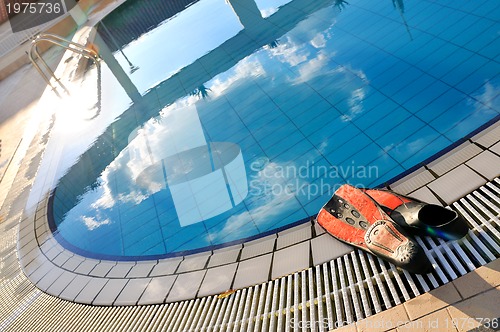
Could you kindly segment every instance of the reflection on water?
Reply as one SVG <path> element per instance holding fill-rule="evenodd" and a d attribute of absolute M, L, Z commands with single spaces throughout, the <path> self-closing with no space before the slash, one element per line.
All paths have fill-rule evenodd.
<path fill-rule="evenodd" d="M 123 46 L 113 33 L 109 33 L 111 24 L 106 22 L 116 20 L 112 17 L 104 20 L 102 26 L 101 33 L 104 39 L 109 41 L 109 44 L 121 51 L 114 55 L 122 67 L 142 68 L 138 71 L 134 70 L 130 78 L 139 91 L 143 93 L 171 76 L 192 63 L 205 54 L 216 48 L 225 41 L 234 36 L 243 28 L 231 8 L 224 0 L 203 0 L 195 3 L 173 17 L 163 22 L 155 29 L 141 35 L 136 39 Z M 165 14 L 174 14 L 170 11 Z"/>
<path fill-rule="evenodd" d="M 127 20 L 123 24 L 107 18 L 97 37 L 103 59 L 103 110 L 97 119 L 115 114 L 116 118 L 84 152 L 72 148 L 78 144 L 68 140 L 64 148 L 70 155 L 59 169 L 53 203 L 58 236 L 89 254 L 104 254 L 125 257 L 141 256 L 150 257 L 215 246 L 272 231 L 314 215 L 339 184 L 346 182 L 367 186 L 378 184 L 415 165 L 451 143 L 457 130 L 465 134 L 474 129 L 464 119 L 474 120 L 474 127 L 498 115 L 498 106 L 484 101 L 498 90 L 498 83 L 485 76 L 477 77 L 478 88 L 487 81 L 485 93 L 468 94 L 442 86 L 426 90 L 430 84 L 441 84 L 439 79 L 413 67 L 427 65 L 432 58 L 421 56 L 427 49 L 418 40 L 410 41 L 402 24 L 390 19 L 371 29 L 382 16 L 373 12 L 379 8 L 370 1 L 360 1 L 357 6 L 365 6 L 370 10 L 362 10 L 339 0 L 274 2 L 272 13 L 265 17 L 261 5 L 250 0 L 201 0 L 179 13 L 167 11 L 166 22 L 156 22 L 157 29 L 138 25 L 133 37 L 112 36 L 120 23 L 129 29 L 135 25 Z M 434 100 L 445 93 L 450 94 L 448 107 Z M 397 32 L 389 44 L 383 27 Z M 438 64 L 447 56 L 433 53 Z M 443 49 L 456 47 L 439 39 Z M 402 0 L 393 4 L 403 14 Z M 384 47 L 399 50 L 389 56 Z M 428 106 L 418 108 L 414 98 Z M 438 68 L 453 67 L 451 63 L 443 63 Z M 106 85 L 106 77 L 118 83 Z"/>

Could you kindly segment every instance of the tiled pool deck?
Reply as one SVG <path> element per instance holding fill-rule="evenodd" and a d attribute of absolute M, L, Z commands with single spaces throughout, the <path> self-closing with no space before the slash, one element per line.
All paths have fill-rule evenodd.
<path fill-rule="evenodd" d="M 114 262 L 89 259 L 67 251 L 54 240 L 47 224 L 47 198 L 27 211 L 15 207 L 25 205 L 35 174 L 29 161 L 40 157 L 43 152 L 43 140 L 50 127 L 50 119 L 42 117 L 37 131 L 25 137 L 0 183 L 0 193 L 4 199 L 1 212 L 4 217 L 2 234 L 0 280 L 2 284 L 0 314 L 3 321 L 0 330 L 23 330 L 21 323 L 31 321 L 32 326 L 44 326 L 57 330 L 76 330 L 75 325 L 62 325 L 93 312 L 97 318 L 93 323 L 103 328 L 120 326 L 114 320 L 134 309 L 123 309 L 107 313 L 106 308 L 83 306 L 59 300 L 45 293 L 78 303 L 101 305 L 128 305 L 173 302 L 222 293 L 228 289 L 238 289 L 259 284 L 325 263 L 351 252 L 352 248 L 329 237 L 312 221 L 270 236 L 240 245 L 200 254 L 161 260 L 134 262 Z M 398 330 L 417 330 L 411 321 L 423 322 L 423 329 L 434 330 L 436 321 L 440 330 L 468 330 L 476 326 L 478 318 L 495 318 L 500 316 L 499 301 L 500 269 L 498 259 L 437 289 L 343 328 L 350 330 L 390 330 L 399 325 Z M 441 157 L 391 185 L 392 190 L 442 205 L 449 205 L 469 193 L 500 175 L 500 124 L 496 123 Z M 57 323 L 47 314 L 44 322 L 36 322 L 37 303 L 60 308 L 68 305 L 68 313 Z M 160 310 L 158 306 L 150 306 L 150 313 Z M 462 325 L 455 329 L 451 324 L 458 321 Z M 25 275 L 19 270 L 17 254 Z M 93 331 L 92 322 L 86 322 L 88 328 Z M 147 317 L 147 313 L 141 312 L 142 317 Z M 474 322 L 466 317 L 477 318 Z"/>

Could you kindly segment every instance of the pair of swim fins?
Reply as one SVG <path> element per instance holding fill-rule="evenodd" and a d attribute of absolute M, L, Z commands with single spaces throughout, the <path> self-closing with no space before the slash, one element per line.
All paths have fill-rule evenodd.
<path fill-rule="evenodd" d="M 317 217 L 318 223 L 330 234 L 338 239 L 375 255 L 413 273 L 421 274 L 429 272 L 432 267 L 426 255 L 423 250 L 410 234 L 416 235 L 440 237 L 446 240 L 453 240 L 461 238 L 466 235 L 469 229 L 464 219 L 454 211 L 437 205 L 430 204 L 385 190 L 358 188 L 345 184 L 340 187 L 320 211 Z"/>

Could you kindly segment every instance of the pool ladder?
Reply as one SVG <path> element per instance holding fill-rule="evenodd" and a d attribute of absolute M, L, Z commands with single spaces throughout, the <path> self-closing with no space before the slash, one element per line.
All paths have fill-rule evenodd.
<path fill-rule="evenodd" d="M 31 48 L 28 55 L 31 62 L 45 81 L 57 95 L 56 87 L 52 84 L 50 79 L 53 78 L 67 93 L 66 89 L 58 77 L 57 78 L 54 72 L 40 55 L 37 45 L 41 42 L 48 42 L 55 45 L 74 52 L 94 61 L 95 65 L 99 67 L 99 60 L 100 58 L 97 52 L 78 43 L 66 39 L 54 34 L 46 33 L 41 33 L 32 41 Z M 38 57 L 42 66 L 50 75 L 48 76 L 36 61 Z"/>

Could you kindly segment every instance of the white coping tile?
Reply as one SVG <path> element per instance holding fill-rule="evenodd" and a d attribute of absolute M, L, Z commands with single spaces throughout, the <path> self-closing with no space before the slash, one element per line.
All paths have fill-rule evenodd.
<path fill-rule="evenodd" d="M 34 229 L 31 227 L 21 227 L 19 233 L 19 239 L 23 238 L 29 235 L 33 236 L 34 234 Z"/>
<path fill-rule="evenodd" d="M 322 226 L 318 224 L 316 220 L 313 221 L 313 225 L 315 232 L 316 236 L 318 236 L 325 233 L 326 232 Z"/>
<path fill-rule="evenodd" d="M 310 241 L 300 243 L 284 249 L 274 252 L 274 255 L 272 267 L 272 279 L 274 279 L 296 272 L 303 270 L 310 267 Z"/>
<path fill-rule="evenodd" d="M 262 283 L 268 281 L 271 266 L 272 254 L 267 254 L 265 255 L 250 259 L 240 262 L 237 270 L 233 287 L 235 289 L 251 286 Z"/>
<path fill-rule="evenodd" d="M 108 281 L 108 279 L 102 278 L 91 278 L 89 282 L 84 286 L 75 299 L 76 303 L 77 302 L 88 304 L 92 304 L 94 298 L 98 295 L 101 290 L 106 284 Z"/>
<path fill-rule="evenodd" d="M 236 262 L 238 258 L 241 251 L 242 246 L 241 244 L 237 246 L 233 246 L 226 248 L 215 250 L 213 255 L 210 258 L 210 260 L 208 266 L 209 267 L 219 266 L 224 264 L 228 264 Z"/>
<path fill-rule="evenodd" d="M 126 285 L 123 290 L 115 301 L 114 305 L 135 305 L 147 287 L 151 280 L 151 278 L 140 278 L 136 279 L 129 279 Z"/>
<path fill-rule="evenodd" d="M 68 285 L 59 295 L 60 298 L 71 301 L 74 301 L 75 299 L 78 295 L 85 287 L 90 281 L 93 278 L 81 275 L 76 275 L 76 276 Z"/>
<path fill-rule="evenodd" d="M 309 221 L 303 224 L 286 230 L 278 233 L 278 235 L 276 247 L 278 250 L 291 245 L 310 239 L 312 236 L 312 226 Z"/>
<path fill-rule="evenodd" d="M 51 238 L 42 243 L 40 242 L 38 243 L 41 243 L 40 247 L 43 252 L 46 253 L 51 249 L 57 245 L 57 241 L 55 239 Z"/>
<path fill-rule="evenodd" d="M 37 287 L 42 290 L 45 291 L 54 283 L 56 279 L 60 277 L 64 271 L 64 270 L 61 269 L 54 266 L 36 283 Z"/>
<path fill-rule="evenodd" d="M 35 259 L 38 257 L 43 256 L 43 254 L 40 250 L 39 247 L 36 247 L 31 250 L 27 252 L 23 250 L 20 250 L 20 262 L 22 263 L 21 265 L 25 266 L 29 264 Z"/>
<path fill-rule="evenodd" d="M 432 192 L 428 187 L 423 187 L 409 194 L 409 196 L 427 203 L 434 204 L 442 206 L 443 205 Z"/>
<path fill-rule="evenodd" d="M 35 227 L 35 231 L 37 235 L 37 237 L 41 237 L 43 235 L 51 237 L 52 235 L 52 233 L 49 228 L 47 223 L 45 222 L 39 224 L 39 226 Z"/>
<path fill-rule="evenodd" d="M 153 268 L 155 267 L 158 262 L 156 261 L 140 261 L 142 262 L 137 262 L 137 264 L 130 270 L 126 276 L 128 278 L 143 278 L 148 277 Z"/>
<path fill-rule="evenodd" d="M 238 264 L 234 262 L 233 264 L 221 266 L 216 268 L 208 269 L 205 277 L 198 293 L 198 296 L 201 297 L 211 295 L 219 294 L 228 290 L 231 288 L 231 285 L 235 276 L 236 269 Z"/>
<path fill-rule="evenodd" d="M 396 192 L 404 195 L 409 193 L 425 185 L 435 179 L 434 175 L 428 170 L 423 167 L 421 168 L 390 185 L 391 189 Z"/>
<path fill-rule="evenodd" d="M 39 243 L 42 244 L 43 244 L 48 241 L 51 241 L 52 237 L 52 234 L 47 231 L 44 232 L 39 234 L 40 233 L 37 233 L 36 237 Z"/>
<path fill-rule="evenodd" d="M 276 239 L 276 235 L 274 234 L 269 236 L 249 242 L 245 243 L 241 254 L 241 260 L 247 259 L 256 256 L 273 252 L 275 244 Z"/>
<path fill-rule="evenodd" d="M 197 294 L 202 281 L 206 273 L 206 270 L 202 270 L 178 275 L 178 277 L 171 290 L 167 298 L 167 302 L 173 302 L 190 299 L 193 299 Z"/>
<path fill-rule="evenodd" d="M 21 249 L 26 253 L 38 247 L 38 243 L 33 239 L 28 239 L 26 236 L 24 239 L 20 239 L 18 243 L 19 248 Z"/>
<path fill-rule="evenodd" d="M 52 260 L 58 256 L 61 252 L 57 246 L 54 246 L 49 249 L 50 250 L 44 251 L 46 257 L 50 260 Z"/>
<path fill-rule="evenodd" d="M 84 262 L 85 260 L 85 258 L 81 256 L 75 254 L 73 257 L 64 263 L 61 267 L 67 270 L 74 271 L 78 268 L 78 266 Z"/>
<path fill-rule="evenodd" d="M 470 142 L 466 142 L 447 153 L 441 157 L 428 164 L 428 168 L 429 168 L 438 175 L 440 176 L 444 174 L 454 168 L 462 164 L 476 155 L 483 151 L 481 148 L 474 144 L 468 143 Z"/>
<path fill-rule="evenodd" d="M 500 157 L 489 151 L 484 151 L 467 162 L 466 165 L 470 167 L 483 176 L 490 180 L 492 180 L 500 175 Z"/>
<path fill-rule="evenodd" d="M 47 293 L 52 294 L 56 296 L 59 296 L 63 291 L 77 276 L 77 275 L 71 272 L 65 271 L 53 282 L 53 284 L 47 289 Z"/>
<path fill-rule="evenodd" d="M 52 260 L 53 263 L 58 266 L 61 266 L 69 260 L 73 255 L 72 253 L 66 250 L 64 251 L 59 253 L 59 255 Z"/>
<path fill-rule="evenodd" d="M 99 263 L 99 261 L 98 260 L 90 259 L 86 259 L 73 271 L 80 274 L 88 275 Z"/>
<path fill-rule="evenodd" d="M 163 303 L 165 300 L 173 284 L 177 277 L 178 276 L 165 276 L 153 278 L 146 288 L 145 292 L 141 296 L 138 302 L 138 305 Z"/>
<path fill-rule="evenodd" d="M 500 155 L 500 142 L 497 143 L 489 148 L 489 150 L 490 150 L 497 154 L 498 155 Z"/>
<path fill-rule="evenodd" d="M 500 141 L 500 122 L 496 123 L 485 130 L 477 134 L 476 136 L 472 137 L 472 141 L 476 142 L 481 145 L 487 148 L 488 148 L 499 141 Z"/>
<path fill-rule="evenodd" d="M 487 181 L 471 169 L 465 165 L 461 165 L 448 173 L 428 184 L 428 187 L 449 205 L 450 204 L 476 189 L 487 182 Z"/>
<path fill-rule="evenodd" d="M 170 275 L 174 273 L 182 260 L 183 260 L 183 257 L 174 257 L 176 258 L 172 258 L 161 260 L 159 260 L 158 264 L 154 267 L 150 274 L 150 276 L 155 276 Z"/>
<path fill-rule="evenodd" d="M 92 304 L 97 305 L 112 305 L 124 288 L 128 281 L 127 279 L 110 279 L 101 290 L 92 302 Z"/>
<path fill-rule="evenodd" d="M 29 276 L 30 280 L 35 284 L 36 284 L 46 275 L 55 267 L 52 263 L 46 260 L 45 261 L 41 261 L 41 263 Z M 33 262 L 29 264 L 33 264 Z"/>
<path fill-rule="evenodd" d="M 31 252 L 30 253 L 30 257 L 25 256 L 21 258 L 21 265 L 25 274 L 30 277 L 30 276 L 34 274 L 37 269 L 46 262 L 48 261 L 38 249 L 36 249 Z"/>
<path fill-rule="evenodd" d="M 108 278 L 124 278 L 129 272 L 135 264 L 135 262 L 119 262 L 114 266 L 113 266 L 106 276 Z"/>
<path fill-rule="evenodd" d="M 197 254 L 186 256 L 185 256 L 183 261 L 180 264 L 177 270 L 177 273 L 180 273 L 192 271 L 204 269 L 208 260 L 208 259 L 211 255 L 211 252 L 205 252 L 203 253 Z"/>
<path fill-rule="evenodd" d="M 107 275 L 111 269 L 115 266 L 117 262 L 107 261 L 101 261 L 100 263 L 95 266 L 89 274 L 89 275 L 99 277 L 103 277 Z"/>
<path fill-rule="evenodd" d="M 340 257 L 353 251 L 354 247 L 344 243 L 336 239 L 328 233 L 322 235 L 311 240 L 311 246 L 312 250 L 313 262 L 314 266 L 330 261 L 333 259 Z"/>

